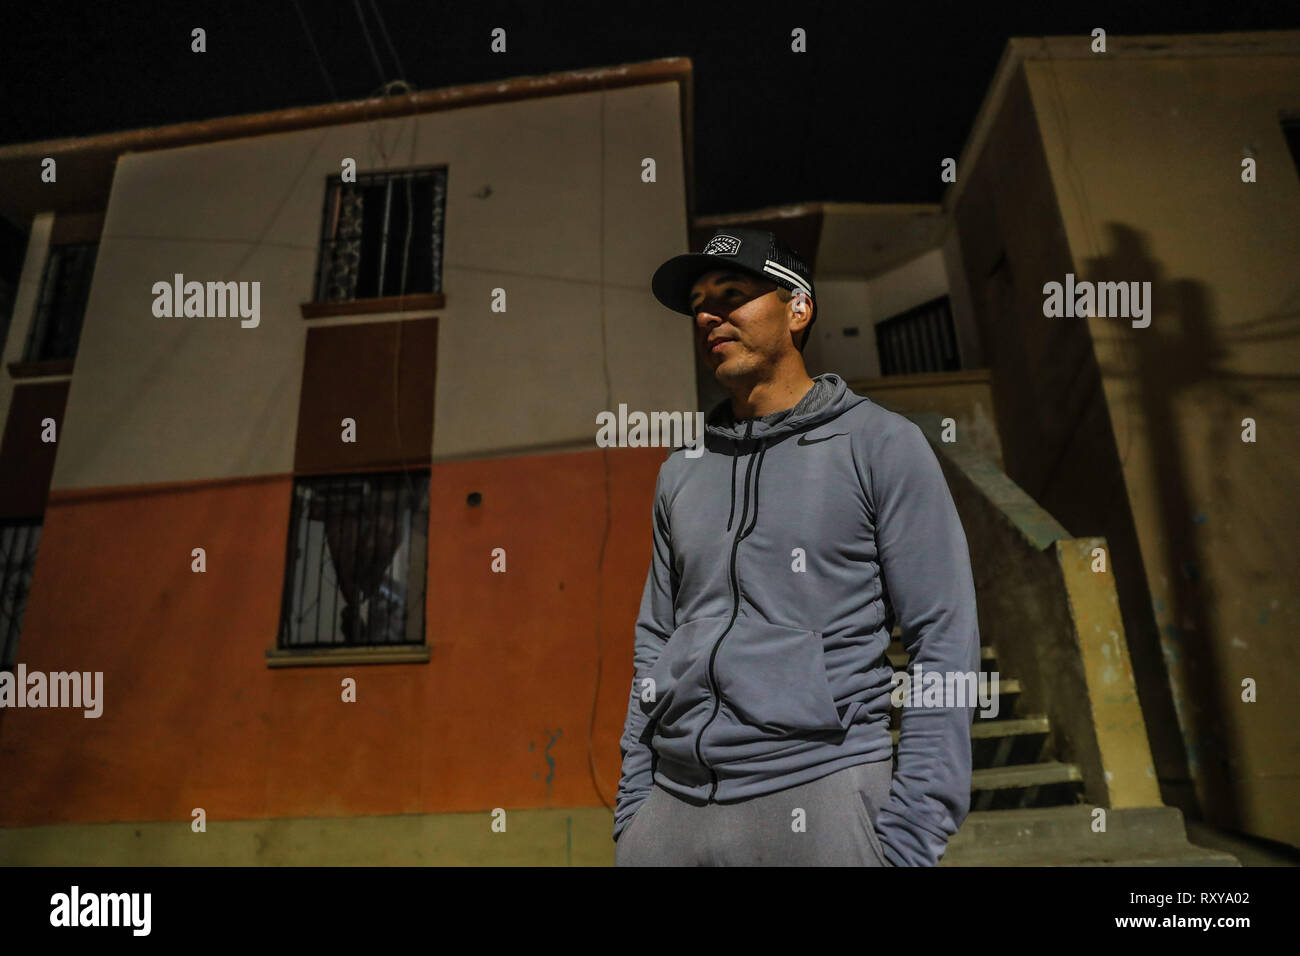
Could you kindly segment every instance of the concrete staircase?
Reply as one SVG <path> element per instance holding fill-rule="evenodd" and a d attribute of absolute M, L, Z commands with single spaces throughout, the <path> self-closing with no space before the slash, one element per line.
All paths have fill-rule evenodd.
<path fill-rule="evenodd" d="M 1106 809 L 1106 832 L 1092 832 L 1095 807 L 1085 804 L 1014 810 L 973 811 L 950 843 L 940 866 L 1240 866 L 1239 861 L 1228 853 L 1202 848 L 1188 842 L 1181 812 L 1172 806 Z"/>
<path fill-rule="evenodd" d="M 941 866 L 1060 866 L 1083 865 L 1143 866 L 1240 866 L 1236 858 L 1226 853 L 1197 847 L 1188 842 L 1181 812 L 1173 807 L 1100 808 L 1084 802 L 1082 768 L 1058 759 L 1053 752 L 1050 720 L 1044 713 L 1020 713 L 1021 680 L 1000 670 L 994 646 L 981 647 L 981 671 L 999 672 L 997 717 L 976 716 L 972 729 L 972 808 L 962 828 L 950 842 Z M 896 632 L 886 655 L 895 671 L 907 670 L 908 661 Z M 897 749 L 901 709 L 893 709 L 890 729 Z M 1105 832 L 1094 831 L 1097 809 L 1104 810 Z"/>

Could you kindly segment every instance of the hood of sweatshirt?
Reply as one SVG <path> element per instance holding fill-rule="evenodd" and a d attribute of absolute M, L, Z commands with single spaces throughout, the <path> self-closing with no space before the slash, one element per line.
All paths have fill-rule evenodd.
<path fill-rule="evenodd" d="M 834 373 L 825 373 L 814 378 L 814 386 L 794 407 L 764 416 L 737 420 L 732 413 L 730 398 L 717 403 L 706 417 L 705 424 L 706 436 L 733 442 L 760 440 L 770 442 L 783 436 L 811 428 L 834 418 L 868 399 L 849 390 L 845 381 Z"/>
<path fill-rule="evenodd" d="M 845 381 L 835 373 L 825 373 L 814 378 L 814 385 L 796 405 L 791 408 L 760 417 L 735 420 L 729 398 L 720 401 L 706 417 L 705 440 L 710 450 L 730 455 L 732 473 L 727 531 L 731 530 L 737 502 L 736 471 L 738 460 L 744 454 L 751 455 L 750 466 L 756 463 L 754 482 L 756 488 L 765 454 L 771 444 L 789 435 L 811 429 L 834 419 L 868 399 L 849 390 Z M 747 468 L 742 495 L 748 507 L 749 473 Z M 756 491 L 753 506 L 753 520 L 757 521 L 758 503 Z"/>

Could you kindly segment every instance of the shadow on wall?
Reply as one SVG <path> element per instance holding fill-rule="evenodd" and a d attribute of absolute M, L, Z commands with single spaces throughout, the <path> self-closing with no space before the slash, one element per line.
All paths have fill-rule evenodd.
<path fill-rule="evenodd" d="M 1111 407 L 1121 464 L 1129 462 L 1136 431 L 1145 436 L 1158 487 L 1153 496 L 1164 564 L 1171 572 L 1168 592 L 1170 607 L 1155 604 L 1163 656 L 1183 669 L 1185 684 L 1174 689 L 1182 722 L 1191 731 L 1187 746 L 1193 775 L 1201 779 L 1202 810 L 1209 820 L 1231 825 L 1238 817 L 1232 782 L 1233 742 L 1226 733 L 1221 652 L 1228 632 L 1215 633 L 1218 603 L 1214 582 L 1203 574 L 1208 543 L 1198 528 L 1208 521 L 1207 513 L 1236 516 L 1234 534 L 1253 536 L 1234 548 L 1232 559 L 1246 577 L 1255 563 L 1259 578 L 1279 574 L 1268 556 L 1288 553 L 1293 546 L 1268 512 L 1268 500 L 1244 494 L 1225 468 L 1214 468 L 1212 461 L 1241 441 L 1242 418 L 1258 418 L 1267 403 L 1261 392 L 1297 388 L 1300 376 L 1241 373 L 1227 366 L 1239 346 L 1257 343 L 1265 346 L 1300 335 L 1299 286 L 1281 310 L 1250 322 L 1230 324 L 1214 317 L 1209 288 L 1202 281 L 1169 278 L 1143 233 L 1124 223 L 1109 222 L 1108 253 L 1086 262 L 1087 278 L 1095 282 L 1150 282 L 1150 326 L 1124 329 L 1106 337 L 1122 367 L 1101 365 L 1102 374 L 1110 380 L 1129 380 L 1134 405 Z M 1189 457 L 1204 455 L 1214 476 L 1211 502 L 1194 500 L 1189 484 Z M 1260 475 L 1259 486 L 1286 488 L 1287 468 L 1281 456 L 1262 453 L 1254 457 L 1260 469 L 1274 469 L 1272 476 Z M 1207 422 L 1208 448 L 1196 448 L 1184 425 L 1192 408 Z M 1153 654 L 1144 654 L 1149 669 L 1160 665 Z M 1124 421 L 1133 406 L 1142 422 Z M 1152 674 L 1150 680 L 1168 680 L 1164 674 Z"/>

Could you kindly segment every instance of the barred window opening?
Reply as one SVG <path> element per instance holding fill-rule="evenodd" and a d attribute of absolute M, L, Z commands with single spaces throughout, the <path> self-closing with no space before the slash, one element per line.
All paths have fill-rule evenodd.
<path fill-rule="evenodd" d="M 429 472 L 401 472 L 316 476 L 294 480 L 285 586 L 278 645 L 281 649 L 292 648 L 418 644 L 424 643 L 424 605 L 427 546 Z"/>
<path fill-rule="evenodd" d="M 34 319 L 24 353 L 25 362 L 75 358 L 98 249 L 98 242 L 58 245 L 51 248 L 46 263 Z"/>
<path fill-rule="evenodd" d="M 41 519 L 11 520 L 0 523 L 0 667 L 13 668 L 17 659 L 17 649 L 43 523 Z"/>
<path fill-rule="evenodd" d="M 942 296 L 877 324 L 875 329 L 882 376 L 951 371 L 960 370 L 960 364 L 949 298 Z"/>
<path fill-rule="evenodd" d="M 446 167 L 358 175 L 355 182 L 343 182 L 340 176 L 331 177 L 327 183 L 316 288 L 316 301 L 328 302 L 441 292 L 442 239 L 446 189 Z"/>

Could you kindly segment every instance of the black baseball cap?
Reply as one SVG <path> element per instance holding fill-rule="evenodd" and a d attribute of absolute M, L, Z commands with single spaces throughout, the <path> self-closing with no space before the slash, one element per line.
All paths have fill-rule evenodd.
<path fill-rule="evenodd" d="M 747 227 L 721 227 L 713 234 L 700 253 L 678 255 L 663 263 L 655 272 L 651 284 L 653 293 L 662 304 L 671 310 L 693 317 L 690 300 L 691 288 L 702 275 L 713 270 L 731 270 L 742 271 L 791 290 L 806 293 L 813 302 L 813 313 L 800 345 L 800 350 L 806 343 L 817 314 L 816 300 L 811 272 L 796 252 L 771 232 Z"/>

